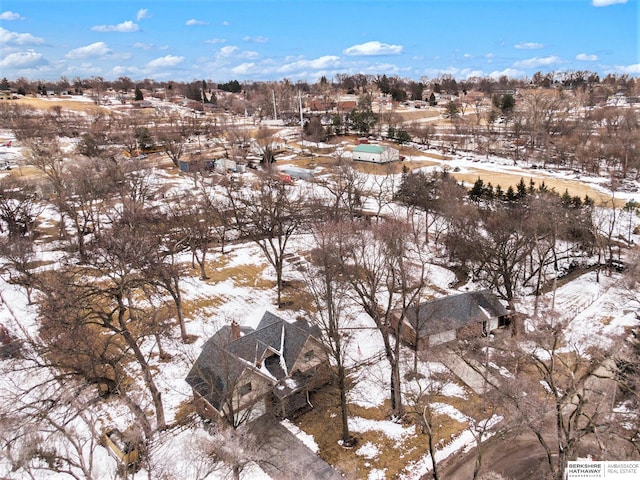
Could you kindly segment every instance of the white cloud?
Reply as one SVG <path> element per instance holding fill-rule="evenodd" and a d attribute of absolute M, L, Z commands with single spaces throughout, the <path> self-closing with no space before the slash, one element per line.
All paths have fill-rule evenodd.
<path fill-rule="evenodd" d="M 231 72 L 236 75 L 245 75 L 253 73 L 256 66 L 256 64 L 254 63 L 245 63 L 232 67 Z"/>
<path fill-rule="evenodd" d="M 116 65 L 111 71 L 114 76 L 133 75 L 137 76 L 141 76 L 146 75 L 146 72 L 137 67 Z"/>
<path fill-rule="evenodd" d="M 280 66 L 277 72 L 283 73 L 308 69 L 316 70 L 332 68 L 337 68 L 340 64 L 340 58 L 337 56 L 323 56 L 316 59 L 310 60 L 300 60 Z"/>
<path fill-rule="evenodd" d="M 576 55 L 576 59 L 582 61 L 596 61 L 600 58 L 597 56 L 598 55 L 581 53 L 581 54 Z"/>
<path fill-rule="evenodd" d="M 174 67 L 180 64 L 184 61 L 184 57 L 171 55 L 165 55 L 167 56 L 157 58 L 148 62 L 146 66 L 149 68 L 159 68 Z"/>
<path fill-rule="evenodd" d="M 239 53 L 239 49 L 237 46 L 233 46 L 229 45 L 230 46 L 225 46 L 220 49 L 218 53 L 219 56 L 224 57 L 229 57 L 234 56 L 238 51 Z"/>
<path fill-rule="evenodd" d="M 95 42 L 95 43 L 82 47 L 77 48 L 70 51 L 64 56 L 72 59 L 78 59 L 94 57 L 102 57 L 106 55 L 111 54 L 111 50 L 108 47 L 105 42 Z"/>
<path fill-rule="evenodd" d="M 136 21 L 139 21 L 146 18 L 150 18 L 150 13 L 149 15 L 148 9 L 146 9 L 142 8 L 144 9 L 139 9 L 136 15 Z"/>
<path fill-rule="evenodd" d="M 372 41 L 352 46 L 343 51 L 344 54 L 350 56 L 370 56 L 393 55 L 401 54 L 403 50 L 403 46 L 399 45 L 393 45 L 382 43 L 378 41 Z"/>
<path fill-rule="evenodd" d="M 555 56 L 541 57 L 536 57 L 529 59 L 518 61 L 514 63 L 514 67 L 523 68 L 536 68 L 542 66 L 546 66 L 558 63 L 561 61 L 559 57 L 554 55 Z"/>
<path fill-rule="evenodd" d="M 214 39 L 206 40 L 205 43 L 212 44 L 218 44 L 225 43 L 226 41 L 225 39 L 219 38 L 212 38 Z"/>
<path fill-rule="evenodd" d="M 17 52 L 7 55 L 0 63 L 0 67 L 7 68 L 27 68 L 45 64 L 48 63 L 43 59 L 43 55 L 32 50 L 29 50 L 24 52 Z"/>
<path fill-rule="evenodd" d="M 1 13 L 0 14 L 0 20 L 14 21 L 15 20 L 24 20 L 24 16 L 23 18 L 20 14 L 10 11 L 5 11 Z"/>
<path fill-rule="evenodd" d="M 612 5 L 617 4 L 623 4 L 627 3 L 627 0 L 592 0 L 592 5 L 595 7 L 603 7 Z"/>
<path fill-rule="evenodd" d="M 243 36 L 243 41 L 247 42 L 258 43 L 266 43 L 270 40 L 266 37 L 262 36 L 250 37 L 252 36 L 245 36 L 244 38 Z"/>
<path fill-rule="evenodd" d="M 71 65 L 68 67 L 67 74 L 70 76 L 84 76 L 103 75 L 104 73 L 100 66 L 86 62 L 84 63 Z"/>
<path fill-rule="evenodd" d="M 501 71 L 494 71 L 489 74 L 489 78 L 490 77 L 494 79 L 497 79 L 503 76 L 505 76 L 511 78 L 515 78 L 524 76 L 524 72 L 516 69 L 511 68 L 507 68 Z"/>
<path fill-rule="evenodd" d="M 229 45 L 221 48 L 218 52 L 217 55 L 218 58 L 231 58 L 250 59 L 255 59 L 259 57 L 259 53 L 252 51 L 242 51 L 236 46 Z"/>
<path fill-rule="evenodd" d="M 372 74 L 384 73 L 385 74 L 397 74 L 401 71 L 397 65 L 389 63 L 377 63 L 379 64 L 374 64 L 366 66 L 363 70 L 364 72 Z"/>
<path fill-rule="evenodd" d="M 446 74 L 452 75 L 454 77 L 460 79 L 467 79 L 473 77 L 481 77 L 486 76 L 484 72 L 480 70 L 475 70 L 470 68 L 466 68 L 462 69 L 455 67 L 449 67 L 440 69 L 434 68 L 429 68 L 424 70 L 421 74 L 431 77 L 437 77 Z"/>
<path fill-rule="evenodd" d="M 133 44 L 133 47 L 136 48 L 144 50 L 149 50 L 155 47 L 155 45 L 151 43 L 137 42 Z"/>
<path fill-rule="evenodd" d="M 535 42 L 522 42 L 515 45 L 514 44 L 514 48 L 519 49 L 539 49 L 544 48 L 544 44 L 539 43 Z"/>
<path fill-rule="evenodd" d="M 228 21 L 223 21 L 222 24 L 224 26 L 229 26 L 230 24 L 230 22 Z"/>
<path fill-rule="evenodd" d="M 123 22 L 116 25 L 98 25 L 91 27 L 91 31 L 106 32 L 119 32 L 126 33 L 135 32 L 139 31 L 139 26 L 132 21 L 128 20 Z"/>
<path fill-rule="evenodd" d="M 629 65 L 624 66 L 616 65 L 615 68 L 618 72 L 633 75 L 639 75 L 640 73 L 640 63 Z"/>
<path fill-rule="evenodd" d="M 12 32 L 1 27 L 0 28 L 0 44 L 4 44 L 6 45 L 10 44 L 19 45 L 30 45 L 43 44 L 44 42 L 44 38 L 36 37 L 29 33 L 20 33 Z"/>
<path fill-rule="evenodd" d="M 193 19 L 186 20 L 185 25 L 190 26 L 201 25 L 205 25 L 208 23 L 203 21 L 195 19 L 191 18 Z"/>

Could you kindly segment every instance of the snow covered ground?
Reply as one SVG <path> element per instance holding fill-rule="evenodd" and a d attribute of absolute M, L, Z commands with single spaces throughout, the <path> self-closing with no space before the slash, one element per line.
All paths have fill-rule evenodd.
<path fill-rule="evenodd" d="M 201 299 L 219 298 L 218 306 L 198 309 L 187 320 L 188 333 L 197 337 L 194 343 L 185 345 L 176 337 L 165 339 L 164 347 L 173 359 L 157 365 L 157 383 L 162 392 L 168 423 L 172 423 L 180 406 L 191 398 L 191 390 L 184 380 L 205 342 L 223 325 L 235 319 L 243 325 L 255 327 L 266 310 L 270 310 L 288 320 L 293 320 L 304 312 L 276 309 L 274 291 L 228 278 L 217 283 L 200 281 L 194 274 L 182 280 L 182 292 L 186 302 L 197 302 Z M 595 281 L 594 273 L 588 273 L 559 288 L 556 293 L 555 306 L 558 312 L 570 319 L 568 335 L 569 341 L 584 348 L 591 345 L 607 348 L 614 337 L 624 334 L 624 328 L 638 324 L 636 313 L 640 305 L 632 301 L 620 285 L 620 274 L 601 275 L 599 283 Z M 196 478 L 206 467 L 196 461 L 200 454 L 197 446 L 202 446 L 209 437 L 202 429 L 180 429 L 163 434 L 153 446 L 151 453 L 169 478 Z M 0 323 L 22 338 L 37 336 L 37 309 L 32 305 L 28 305 L 25 292 L 0 278 Z M 389 366 L 383 359 L 364 371 L 350 392 L 350 401 L 363 407 L 378 407 L 389 397 Z M 350 363 L 355 364 L 379 356 L 383 350 L 382 340 L 369 317 L 362 313 L 356 318 L 349 351 Z M 229 245 L 225 256 L 226 268 L 239 268 L 264 263 L 261 278 L 274 280 L 274 271 L 263 262 L 259 248 L 253 242 Z M 532 173 L 527 169 L 515 166 L 511 160 L 464 155 L 454 157 L 445 163 L 451 168 L 471 171 L 481 164 L 483 169 L 521 174 Z M 398 442 L 415 429 L 414 425 L 406 426 L 387 420 L 372 420 L 355 416 L 350 421 L 350 427 L 355 433 L 376 432 Z M 95 407 L 98 419 L 97 432 L 112 425 L 124 430 L 133 420 L 125 407 L 114 400 Z M 471 431 L 465 430 L 437 451 L 437 461 L 470 447 L 474 441 Z M 435 292 L 454 292 L 450 287 L 456 276 L 447 269 L 433 265 L 428 275 Z M 100 446 L 94 456 L 96 479 L 112 478 L 117 462 Z M 0 389 L 10 390 L 19 378 L 19 360 L 0 360 L 3 375 L 0 379 Z M 602 179 L 584 177 L 565 172 L 536 171 L 557 178 L 584 182 L 604 193 L 609 193 Z M 405 479 L 417 479 L 431 468 L 432 460 L 426 451 L 421 460 L 407 466 Z M 468 418 L 454 407 L 445 403 L 439 403 L 433 408 L 459 422 L 469 422 Z M 367 441 L 354 452 L 358 455 L 372 461 L 380 454 L 378 446 Z M 0 158 L 15 162 L 23 155 L 19 146 L 1 147 Z M 453 382 L 442 386 L 445 395 L 464 398 L 465 392 L 459 384 Z M 176 192 L 187 192 L 192 186 L 189 179 L 174 177 L 170 178 Z M 317 451 L 315 440 L 286 421 L 286 426 L 296 433 L 304 443 Z M 524 297 L 517 305 L 519 311 L 533 313 L 533 299 Z M 243 473 L 243 478 L 265 478 L 265 473 L 255 466 Z M 297 237 L 292 240 L 291 252 L 308 246 L 308 238 Z M 285 273 L 288 279 L 302 279 L 302 272 L 288 267 Z M 616 195 L 622 199 L 640 201 L 638 191 Z M 385 478 L 384 470 L 371 468 L 368 479 Z M 420 369 L 433 371 L 443 367 L 435 362 L 431 365 L 421 364 Z M 0 475 L 13 478 L 0 457 Z M 211 479 L 224 478 L 225 471 L 213 471 L 206 478 Z M 161 181 L 167 181 L 165 172 L 159 170 L 153 174 Z M 44 250 L 40 256 L 55 263 L 55 257 Z M 49 472 L 39 478 L 65 478 L 63 474 L 55 477 Z M 150 339 L 143 349 L 150 352 L 154 345 Z M 0 138 L 10 138 L 9 132 L 0 132 Z M 542 302 L 551 303 L 551 294 L 547 294 Z M 168 456 L 185 461 L 166 462 Z M 464 285 L 460 290 L 473 289 L 475 285 Z"/>

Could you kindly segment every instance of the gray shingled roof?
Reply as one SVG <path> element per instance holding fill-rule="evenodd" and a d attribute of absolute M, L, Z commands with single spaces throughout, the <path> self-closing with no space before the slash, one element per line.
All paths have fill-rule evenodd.
<path fill-rule="evenodd" d="M 415 330 L 419 329 L 420 334 L 425 336 L 439 333 L 459 328 L 472 323 L 478 323 L 509 314 L 495 295 L 486 291 L 471 292 L 445 297 L 421 304 L 417 308 L 413 307 L 406 312 L 406 320 Z"/>
<path fill-rule="evenodd" d="M 213 406 L 218 410 L 227 396 L 229 387 L 234 384 L 248 365 L 229 353 L 226 348 L 231 342 L 232 338 L 230 325 L 225 325 L 204 344 L 200 355 L 186 378 L 187 383 Z M 253 329 L 241 326 L 241 333 L 249 334 Z"/>
<path fill-rule="evenodd" d="M 299 320 L 291 324 L 270 312 L 265 312 L 256 330 L 242 326 L 242 337 L 233 341 L 230 326 L 224 326 L 211 338 L 204 345 L 201 353 L 185 380 L 213 406 L 218 409 L 239 377 L 246 368 L 251 368 L 264 360 L 264 366 L 276 380 L 282 380 L 288 376 L 309 337 L 319 333 L 317 327 L 313 328 L 306 322 Z M 281 348 L 286 371 L 284 370 L 278 354 Z"/>

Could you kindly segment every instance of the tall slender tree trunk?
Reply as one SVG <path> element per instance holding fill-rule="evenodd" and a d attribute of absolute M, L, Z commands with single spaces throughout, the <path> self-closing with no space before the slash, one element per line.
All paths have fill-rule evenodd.
<path fill-rule="evenodd" d="M 124 338 L 127 344 L 132 350 L 143 372 L 144 381 L 151 394 L 154 405 L 156 416 L 157 429 L 162 430 L 166 428 L 166 424 L 163 405 L 161 398 L 161 393 L 155 384 L 148 364 L 144 356 L 137 343 L 128 330 L 124 329 L 122 332 Z"/>
<path fill-rule="evenodd" d="M 124 303 L 123 298 L 118 298 L 118 317 L 120 332 L 127 345 L 131 348 L 138 363 L 142 370 L 145 383 L 152 397 L 156 414 L 157 429 L 162 430 L 166 428 L 166 424 L 163 405 L 161 398 L 161 393 L 155 384 L 148 364 L 145 357 L 133 336 L 126 326 L 125 316 L 127 308 Z"/>
<path fill-rule="evenodd" d="M 185 324 L 183 308 L 181 292 L 179 285 L 179 280 L 178 276 L 174 276 L 171 280 L 172 285 L 171 294 L 174 300 L 176 307 L 176 313 L 180 329 L 181 338 L 184 344 L 188 339 L 188 335 L 186 329 L 186 324 Z"/>
<path fill-rule="evenodd" d="M 347 395 L 346 396 L 347 391 L 345 379 L 346 375 L 344 366 L 339 364 L 338 371 L 338 384 L 340 395 L 341 416 L 342 426 L 342 440 L 345 444 L 351 441 L 351 437 L 348 422 Z"/>

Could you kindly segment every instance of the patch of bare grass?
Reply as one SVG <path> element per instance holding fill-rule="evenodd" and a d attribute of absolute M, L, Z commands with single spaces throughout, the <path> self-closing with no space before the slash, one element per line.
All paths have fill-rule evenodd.
<path fill-rule="evenodd" d="M 273 288 L 273 281 L 264 278 L 262 274 L 267 265 L 263 263 L 240 265 L 231 267 L 227 266 L 230 260 L 225 256 L 221 256 L 213 262 L 209 262 L 207 266 L 207 271 L 209 278 L 207 283 L 218 283 L 230 279 L 233 281 L 235 286 L 242 287 L 247 287 L 263 289 Z"/>
<path fill-rule="evenodd" d="M 100 111 L 104 111 L 107 110 L 103 107 L 98 106 L 91 102 L 82 101 L 64 98 L 48 99 L 29 97 L 25 97 L 15 100 L 14 100 L 17 104 L 30 107 L 41 110 L 51 110 L 57 107 L 64 109 L 80 112 L 84 112 L 94 114 Z"/>
<path fill-rule="evenodd" d="M 578 180 L 568 180 L 545 176 L 540 174 L 532 175 L 525 175 L 518 173 L 497 172 L 476 168 L 470 173 L 451 173 L 456 179 L 472 185 L 479 177 L 486 183 L 490 183 L 495 187 L 499 184 L 505 192 L 509 186 L 516 187 L 522 177 L 526 184 L 529 184 L 530 179 L 534 180 L 536 186 L 544 182 L 547 187 L 561 194 L 567 190 L 571 196 L 578 196 L 584 199 L 586 194 L 598 204 L 609 202 L 610 205 L 611 196 L 603 193 Z M 617 200 L 622 207 L 625 201 Z"/>
<path fill-rule="evenodd" d="M 302 310 L 308 312 L 312 311 L 315 309 L 312 295 L 309 292 L 304 282 L 296 280 L 292 281 L 285 281 L 285 283 L 281 298 L 282 307 L 296 311 Z"/>
<path fill-rule="evenodd" d="M 334 466 L 348 478 L 366 479 L 373 469 L 385 470 L 386 478 L 394 478 L 403 473 L 409 464 L 418 461 L 428 453 L 428 437 L 423 433 L 416 416 L 408 414 L 405 420 L 406 433 L 401 439 L 391 438 L 377 430 L 350 433 L 357 439 L 357 445 L 352 448 L 345 448 L 338 444 L 341 434 L 341 424 L 339 408 L 336 398 L 331 389 L 327 388 L 314 396 L 312 400 L 315 408 L 297 419 L 295 423 L 304 431 L 313 436 L 319 448 L 319 455 Z M 436 415 L 435 422 L 437 426 L 438 444 L 441 449 L 465 429 L 468 426 L 446 415 Z M 388 415 L 392 409 L 386 400 L 383 405 L 376 407 L 363 407 L 352 403 L 349 407 L 351 417 L 359 417 L 376 421 L 388 420 Z M 360 447 L 370 442 L 378 452 L 374 459 L 356 453 Z M 447 398 L 437 400 L 449 403 L 463 399 Z"/>
<path fill-rule="evenodd" d="M 613 321 L 613 317 L 609 316 L 606 316 L 602 318 L 601 317 L 600 321 L 603 325 L 607 326 Z"/>
<path fill-rule="evenodd" d="M 401 118 L 403 122 L 410 122 L 418 120 L 425 119 L 434 118 L 440 116 L 440 112 L 435 110 L 425 109 L 418 109 L 411 111 L 405 111 L 397 112 Z"/>

